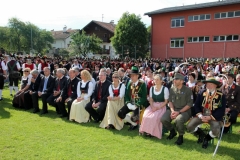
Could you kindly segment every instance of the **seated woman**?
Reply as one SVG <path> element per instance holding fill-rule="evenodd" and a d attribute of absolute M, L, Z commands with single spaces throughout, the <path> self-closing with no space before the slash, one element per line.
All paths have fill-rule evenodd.
<path fill-rule="evenodd" d="M 82 80 L 78 83 L 77 90 L 77 94 L 78 98 L 74 101 L 73 102 L 71 107 L 69 120 L 78 122 L 79 123 L 85 123 L 89 121 L 90 114 L 89 116 L 89 114 L 85 109 L 86 104 L 89 103 L 91 95 L 92 95 L 93 91 L 93 83 L 91 82 L 92 78 L 91 74 L 86 70 L 82 70 L 84 71 L 81 71 L 81 78 Z"/>
<path fill-rule="evenodd" d="M 26 108 L 22 105 L 24 105 L 24 93 L 27 92 L 31 83 L 32 74 L 31 76 L 30 71 L 31 71 L 30 68 L 25 68 L 23 71 L 23 75 L 21 81 L 21 87 L 19 91 L 15 94 L 12 102 L 12 105 L 17 108 Z"/>
<path fill-rule="evenodd" d="M 118 117 L 118 112 L 122 107 L 124 104 L 125 87 L 124 83 L 122 83 L 120 82 L 120 78 L 117 71 L 113 73 L 112 78 L 113 82 L 109 87 L 109 94 L 107 106 L 104 118 L 100 125 L 101 128 L 110 129 L 114 129 L 121 130 L 123 127 L 124 123 L 125 122 Z"/>
<path fill-rule="evenodd" d="M 152 136 L 156 137 L 160 139 L 162 138 L 162 124 L 160 120 L 163 114 L 165 113 L 166 109 L 166 105 L 168 102 L 169 95 L 169 91 L 168 88 L 163 86 L 162 83 L 162 76 L 158 74 L 157 73 L 154 77 L 154 80 L 155 86 L 154 86 L 150 88 L 149 97 L 150 106 L 144 111 L 143 117 L 139 133 L 146 133 L 146 136 Z"/>

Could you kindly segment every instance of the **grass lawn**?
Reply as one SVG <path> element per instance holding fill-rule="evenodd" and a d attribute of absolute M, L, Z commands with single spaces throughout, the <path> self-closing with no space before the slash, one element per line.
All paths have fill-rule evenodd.
<path fill-rule="evenodd" d="M 214 145 L 210 145 L 207 149 L 202 149 L 200 145 L 196 143 L 197 138 L 188 132 L 184 136 L 184 144 L 180 146 L 173 145 L 177 138 L 177 137 L 172 140 L 166 140 L 167 134 L 165 134 L 161 140 L 154 138 L 148 138 L 141 136 L 139 136 L 137 131 L 127 132 L 128 126 L 125 126 L 123 130 L 119 131 L 111 131 L 100 128 L 98 124 L 92 122 L 85 124 L 79 124 L 67 121 L 69 120 L 59 118 L 53 107 L 49 107 L 50 112 L 46 115 L 40 116 L 40 114 L 31 114 L 32 110 L 26 111 L 16 109 L 11 106 L 12 97 L 9 96 L 9 91 L 5 89 L 3 92 L 4 100 L 0 102 L 0 160 L 10 159 L 29 159 L 33 160 L 38 159 L 105 159 L 159 159 L 185 159 L 189 160 L 196 159 L 203 159 L 205 160 L 212 159 L 212 155 L 217 143 L 217 139 L 215 139 Z M 240 159 L 240 133 L 238 132 L 240 129 L 240 120 L 238 117 L 238 123 L 234 125 L 232 134 L 228 134 L 224 135 L 218 151 L 214 159 L 221 160 Z"/>

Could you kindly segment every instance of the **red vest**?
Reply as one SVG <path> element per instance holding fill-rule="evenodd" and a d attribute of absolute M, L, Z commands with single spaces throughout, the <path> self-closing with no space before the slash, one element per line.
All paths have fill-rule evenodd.
<path fill-rule="evenodd" d="M 25 68 L 30 68 L 32 71 L 34 68 L 34 64 L 30 64 L 30 65 L 26 63 L 25 64 Z"/>
<path fill-rule="evenodd" d="M 46 63 L 41 63 L 41 70 L 45 69 L 44 68 L 44 67 L 48 67 L 48 64 Z"/>

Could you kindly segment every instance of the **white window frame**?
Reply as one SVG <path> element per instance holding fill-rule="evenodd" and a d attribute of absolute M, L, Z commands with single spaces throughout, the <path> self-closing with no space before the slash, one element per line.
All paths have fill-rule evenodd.
<path fill-rule="evenodd" d="M 177 18 L 173 18 L 172 17 L 171 22 L 170 26 L 171 24 L 171 28 L 178 28 L 185 27 L 185 18 L 183 17 L 175 17 Z M 176 20 L 180 20 L 180 26 L 176 26 Z M 181 20 L 182 21 L 183 19 L 184 23 L 183 21 L 184 25 L 182 26 Z M 172 26 L 172 22 L 174 21 L 175 23 L 174 22 L 175 26 Z"/>
<path fill-rule="evenodd" d="M 239 41 L 240 35 L 234 34 L 233 35 L 225 35 L 213 36 L 213 42 L 226 42 Z M 232 40 L 227 40 L 227 38 L 228 36 L 232 36 Z M 233 38 L 234 36 L 238 36 L 238 40 L 234 40 Z M 214 41 L 214 37 L 218 37 L 218 41 Z M 220 40 L 220 36 L 221 37 L 224 36 L 224 40 Z"/>
<path fill-rule="evenodd" d="M 187 41 L 187 43 L 200 43 L 205 42 L 203 43 L 207 42 L 210 42 L 210 37 L 209 36 L 197 36 L 199 37 L 193 36 L 195 37 L 188 37 Z M 199 41 L 200 37 L 204 37 L 204 40 L 203 41 Z M 209 39 L 209 41 L 205 41 L 205 38 L 208 37 Z M 197 38 L 197 41 L 193 41 L 193 38 Z M 189 39 L 190 38 L 191 38 L 191 42 L 188 41 Z"/>
<path fill-rule="evenodd" d="M 179 48 L 184 48 L 184 38 L 171 38 L 170 41 L 170 48 Z M 179 41 L 179 47 L 176 47 L 175 42 L 176 44 L 176 40 L 180 40 Z M 174 41 L 174 47 L 171 46 L 171 42 Z M 180 42 L 183 41 L 183 46 L 181 47 L 180 45 L 181 43 Z"/>
<path fill-rule="evenodd" d="M 199 15 L 192 15 L 188 16 L 188 22 L 202 21 L 209 20 L 211 20 L 211 14 L 201 14 Z M 201 15 L 204 15 L 204 19 L 202 20 L 200 18 Z M 194 16 L 197 16 L 198 18 L 198 20 L 194 20 Z M 210 15 L 210 19 L 206 19 L 206 16 L 209 15 Z M 189 17 L 192 17 L 193 18 L 192 21 L 189 20 Z"/>
<path fill-rule="evenodd" d="M 236 12 L 240 12 L 240 10 L 236 10 L 238 11 L 232 11 L 222 12 L 214 13 L 214 19 L 221 19 L 232 18 L 236 18 L 240 17 L 240 14 L 239 16 L 235 16 L 236 14 Z M 233 12 L 233 17 L 229 17 L 228 14 L 229 12 Z M 216 13 L 217 14 L 221 14 L 220 15 L 220 18 L 215 18 Z M 226 17 L 222 17 L 221 15 L 224 13 L 226 13 Z"/>

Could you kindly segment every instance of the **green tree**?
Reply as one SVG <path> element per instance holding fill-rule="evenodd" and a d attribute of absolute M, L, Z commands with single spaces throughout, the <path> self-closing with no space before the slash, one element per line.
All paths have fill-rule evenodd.
<path fill-rule="evenodd" d="M 99 38 L 94 34 L 89 36 L 88 34 L 87 36 L 85 31 L 80 32 L 82 33 L 76 32 L 78 33 L 73 33 L 71 36 L 72 41 L 70 45 L 70 54 L 75 56 L 76 55 L 80 56 L 81 55 L 85 57 L 89 52 L 95 53 L 101 50 L 100 44 L 102 43 L 102 40 Z"/>
<path fill-rule="evenodd" d="M 115 31 L 114 35 L 111 39 L 111 41 L 118 54 L 122 55 L 119 57 L 126 56 L 139 58 L 137 57 L 145 57 L 146 54 L 148 49 L 147 32 L 146 26 L 145 25 L 141 20 L 140 16 L 136 16 L 135 14 L 130 14 L 129 12 L 125 12 L 122 16 L 117 25 L 115 29 Z M 122 54 L 123 51 L 123 56 Z"/>
<path fill-rule="evenodd" d="M 59 52 L 59 56 L 62 56 L 64 58 L 69 58 L 69 51 L 65 49 L 60 49 Z"/>

